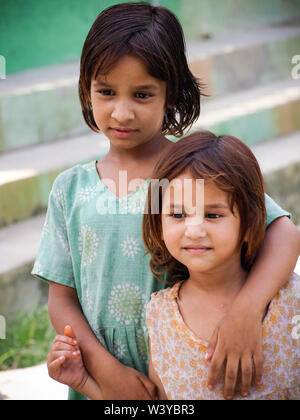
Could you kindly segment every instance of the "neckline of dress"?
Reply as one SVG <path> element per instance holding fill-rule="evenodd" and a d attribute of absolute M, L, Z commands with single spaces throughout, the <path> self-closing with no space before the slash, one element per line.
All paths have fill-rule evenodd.
<path fill-rule="evenodd" d="M 105 185 L 101 179 L 97 169 L 97 164 L 98 160 L 95 160 L 94 163 L 94 167 L 98 181 L 105 190 L 113 196 L 116 200 L 120 201 L 125 200 L 135 194 L 144 189 L 146 184 L 147 184 L 150 182 L 151 178 L 147 178 L 136 190 L 129 193 L 121 197 L 118 196 L 113 192 Z"/>
<path fill-rule="evenodd" d="M 198 345 L 204 351 L 208 349 L 209 342 L 201 338 L 194 333 L 188 326 L 184 320 L 180 311 L 179 306 L 178 300 L 179 296 L 179 291 L 184 281 L 178 281 L 172 288 L 171 294 L 171 298 L 173 309 L 173 315 L 181 327 L 179 329 L 183 334 L 184 338 L 189 340 L 190 346 Z M 271 301 L 268 307 L 267 313 L 262 321 L 262 336 L 266 337 L 269 326 L 275 323 L 277 319 L 278 315 L 277 309 L 279 297 L 279 292 Z"/>

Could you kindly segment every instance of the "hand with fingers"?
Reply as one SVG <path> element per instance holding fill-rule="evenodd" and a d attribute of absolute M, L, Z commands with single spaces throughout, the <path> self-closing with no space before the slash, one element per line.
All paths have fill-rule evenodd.
<path fill-rule="evenodd" d="M 54 340 L 47 358 L 47 364 L 49 376 L 55 380 L 64 384 L 68 385 L 79 392 L 84 386 L 89 376 L 89 375 L 84 365 L 79 347 L 74 333 L 72 327 L 66 326 L 64 330 L 64 335 L 57 335 Z"/>
<path fill-rule="evenodd" d="M 224 398 L 228 399 L 232 399 L 236 390 L 236 385 L 239 368 L 241 373 L 241 396 L 246 397 L 249 393 L 251 384 L 258 385 L 261 383 L 263 360 L 262 351 L 262 318 L 257 314 L 235 314 L 231 312 L 227 314 L 216 328 L 210 340 L 206 358 L 210 363 L 210 367 L 208 379 L 208 389 L 213 389 L 225 364 L 225 371 Z"/>

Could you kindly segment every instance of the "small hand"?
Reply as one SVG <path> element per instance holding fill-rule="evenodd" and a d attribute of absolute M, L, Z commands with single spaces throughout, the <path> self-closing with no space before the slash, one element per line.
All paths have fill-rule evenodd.
<path fill-rule="evenodd" d="M 207 360 L 211 360 L 211 362 L 208 379 L 208 388 L 212 390 L 216 383 L 224 362 L 226 362 L 224 396 L 227 399 L 232 399 L 235 391 L 239 365 L 241 369 L 241 379 L 242 383 L 241 396 L 247 396 L 253 379 L 257 386 L 261 382 L 263 361 L 262 352 L 262 325 L 261 318 L 258 314 L 254 315 L 249 313 L 243 317 L 240 315 L 228 313 L 216 328 L 211 338 L 207 352 Z M 254 376 L 253 374 L 252 359 L 254 364 Z"/>
<path fill-rule="evenodd" d="M 54 340 L 47 358 L 47 364 L 49 376 L 55 380 L 70 386 L 70 387 L 79 392 L 84 385 L 89 375 L 84 365 L 79 347 L 74 333 L 71 327 L 67 326 L 64 331 L 64 335 L 57 335 Z"/>

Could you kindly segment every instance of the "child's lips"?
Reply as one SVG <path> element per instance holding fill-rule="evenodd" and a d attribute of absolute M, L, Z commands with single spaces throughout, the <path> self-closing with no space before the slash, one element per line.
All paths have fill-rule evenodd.
<path fill-rule="evenodd" d="M 200 255 L 205 253 L 211 250 L 212 249 L 211 247 L 201 246 L 194 245 L 192 246 L 188 246 L 184 247 L 184 251 L 185 250 L 189 253 L 195 255 Z"/>
<path fill-rule="evenodd" d="M 138 131 L 139 130 L 129 128 L 117 127 L 113 127 L 111 128 L 113 131 L 115 136 L 119 138 L 126 138 L 130 137 L 130 136 Z"/>

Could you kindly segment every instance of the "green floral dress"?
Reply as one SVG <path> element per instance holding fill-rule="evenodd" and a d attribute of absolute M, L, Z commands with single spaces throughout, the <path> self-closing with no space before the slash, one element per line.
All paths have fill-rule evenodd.
<path fill-rule="evenodd" d="M 91 328 L 103 346 L 122 363 L 148 375 L 148 336 L 145 319 L 145 310 L 152 293 L 164 288 L 165 284 L 154 279 L 149 267 L 150 255 L 144 256 L 145 248 L 142 239 L 141 229 L 143 212 L 149 183 L 149 178 L 134 192 L 124 197 L 120 198 L 113 194 L 99 178 L 95 160 L 87 164 L 78 165 L 61 173 L 54 182 L 49 198 L 47 213 L 37 257 L 31 274 L 48 282 L 53 281 L 76 289 L 83 312 Z M 286 213 L 267 197 L 268 213 L 272 216 L 269 222 Z M 83 397 L 71 390 L 69 397 L 74 399 Z"/>

